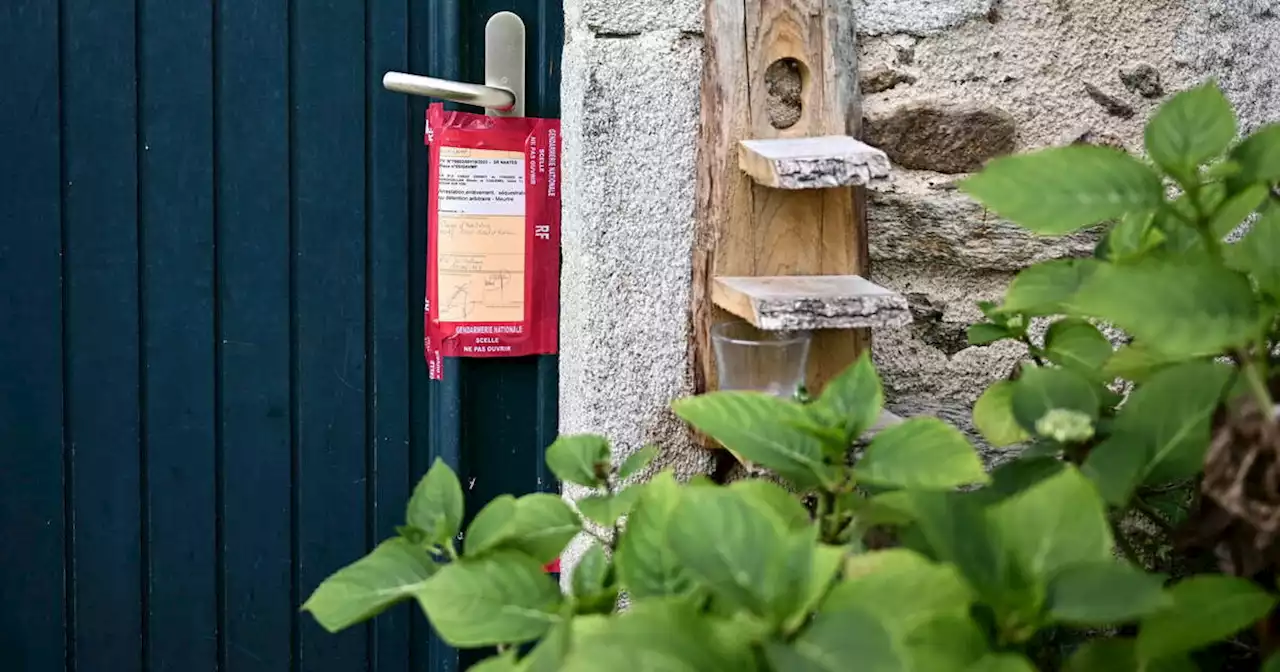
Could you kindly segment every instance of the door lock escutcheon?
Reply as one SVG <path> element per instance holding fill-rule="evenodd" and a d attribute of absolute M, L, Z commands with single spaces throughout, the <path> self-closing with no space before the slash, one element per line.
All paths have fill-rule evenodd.
<path fill-rule="evenodd" d="M 391 71 L 384 74 L 383 85 L 388 90 L 409 94 L 442 99 L 458 103 L 483 107 L 489 116 L 522 117 L 525 112 L 525 53 L 526 33 L 525 24 L 519 16 L 511 12 L 499 12 L 491 17 L 485 27 L 485 83 L 481 85 Z"/>

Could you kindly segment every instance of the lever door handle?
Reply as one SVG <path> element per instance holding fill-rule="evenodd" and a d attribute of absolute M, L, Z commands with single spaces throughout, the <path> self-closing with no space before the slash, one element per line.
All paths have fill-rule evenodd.
<path fill-rule="evenodd" d="M 384 74 L 383 87 L 396 92 L 442 99 L 482 107 L 492 116 L 524 116 L 525 70 L 525 24 L 516 14 L 509 12 L 498 12 L 487 22 L 485 32 L 485 84 L 481 85 L 391 71 Z"/>

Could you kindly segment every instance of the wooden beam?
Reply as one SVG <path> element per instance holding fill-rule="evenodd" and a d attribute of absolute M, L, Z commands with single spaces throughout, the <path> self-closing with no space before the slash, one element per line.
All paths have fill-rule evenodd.
<path fill-rule="evenodd" d="M 888 177 L 890 169 L 890 160 L 884 152 L 848 136 L 822 136 L 810 138 L 788 138 L 744 140 L 739 143 L 739 167 L 760 186 L 788 190 L 866 186 Z"/>
<path fill-rule="evenodd" d="M 822 276 L 868 276 L 867 240 L 861 187 L 791 190 L 774 189 L 754 183 L 739 166 L 739 143 L 831 136 L 859 137 L 861 116 L 856 63 L 857 49 L 852 0 L 707 0 L 698 181 L 699 198 L 692 301 L 694 377 L 699 391 L 714 389 L 716 377 L 709 327 L 732 316 L 714 303 L 715 277 Z M 810 358 L 809 385 L 813 392 L 851 363 L 870 345 L 869 334 L 865 329 L 816 331 Z"/>
<path fill-rule="evenodd" d="M 765 331 L 790 331 L 830 329 L 838 330 L 900 327 L 910 323 L 911 317 L 907 300 L 900 295 L 857 276 L 780 276 L 776 277 L 715 277 L 711 297 L 715 304 Z"/>

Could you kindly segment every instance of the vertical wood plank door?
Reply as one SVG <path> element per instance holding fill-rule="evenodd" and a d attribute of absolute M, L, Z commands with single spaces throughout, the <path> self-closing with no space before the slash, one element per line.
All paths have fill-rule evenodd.
<path fill-rule="evenodd" d="M 516 11 L 528 24 L 529 115 L 557 117 L 563 21 L 561 0 L 120 0 L 7 0 L 0 7 L 0 262 L 0 605 L 0 660 L 6 672 L 441 672 L 464 669 L 477 655 L 444 647 L 415 608 L 405 605 L 338 635 L 327 634 L 297 608 L 323 578 L 394 534 L 413 484 L 439 456 L 460 471 L 471 513 L 498 494 L 556 490 L 541 461 L 556 432 L 556 357 L 450 361 L 444 382 L 429 382 L 422 353 L 427 171 L 422 124 L 427 101 L 381 90 L 382 73 L 392 70 L 481 82 L 484 24 L 495 11 Z"/>

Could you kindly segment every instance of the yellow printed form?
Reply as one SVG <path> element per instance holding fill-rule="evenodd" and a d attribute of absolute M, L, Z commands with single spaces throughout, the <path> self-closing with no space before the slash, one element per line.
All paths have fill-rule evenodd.
<path fill-rule="evenodd" d="M 443 322 L 522 322 L 525 318 L 525 267 L 526 259 L 525 156 L 523 152 L 441 147 L 437 187 L 438 193 L 437 260 L 439 320 Z"/>

